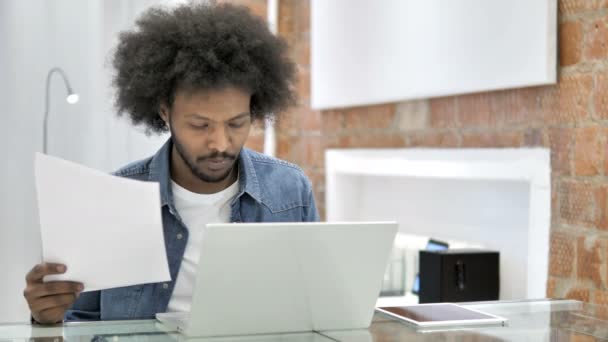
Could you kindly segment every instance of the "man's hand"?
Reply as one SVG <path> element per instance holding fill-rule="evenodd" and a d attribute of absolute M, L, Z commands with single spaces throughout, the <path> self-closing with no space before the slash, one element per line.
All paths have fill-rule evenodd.
<path fill-rule="evenodd" d="M 47 282 L 43 283 L 43 277 L 47 275 L 65 273 L 66 269 L 65 265 L 49 263 L 43 263 L 35 266 L 26 276 L 26 287 L 24 291 L 24 296 L 28 303 L 32 316 L 37 323 L 48 324 L 58 323 L 62 321 L 66 310 L 70 308 L 76 300 L 84 287 L 81 283 L 65 281 Z"/>

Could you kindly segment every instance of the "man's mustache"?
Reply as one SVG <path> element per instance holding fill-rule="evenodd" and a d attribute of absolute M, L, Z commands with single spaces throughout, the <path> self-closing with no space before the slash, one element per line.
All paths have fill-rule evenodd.
<path fill-rule="evenodd" d="M 197 158 L 197 162 L 201 162 L 205 161 L 209 159 L 220 159 L 220 158 L 232 160 L 236 159 L 236 155 L 233 155 L 226 152 L 215 152 L 205 156 L 201 156 Z"/>

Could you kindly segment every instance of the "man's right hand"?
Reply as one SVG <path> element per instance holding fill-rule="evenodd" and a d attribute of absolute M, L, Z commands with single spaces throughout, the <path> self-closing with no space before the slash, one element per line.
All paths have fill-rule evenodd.
<path fill-rule="evenodd" d="M 61 264 L 47 263 L 43 263 L 37 265 L 30 270 L 26 276 L 26 287 L 24 291 L 24 296 L 28 303 L 33 318 L 36 322 L 44 324 L 50 324 L 62 322 L 65 313 L 74 303 L 83 289 L 83 284 L 77 282 L 63 281 L 43 282 L 43 277 L 47 275 L 58 274 L 63 274 L 66 270 L 66 266 Z"/>

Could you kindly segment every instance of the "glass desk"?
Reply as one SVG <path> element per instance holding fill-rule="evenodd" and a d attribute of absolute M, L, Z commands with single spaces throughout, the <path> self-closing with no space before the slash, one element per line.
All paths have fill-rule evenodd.
<path fill-rule="evenodd" d="M 340 331 L 208 338 L 193 338 L 189 339 L 174 331 L 167 330 L 159 323 L 152 320 L 69 323 L 53 326 L 33 326 L 28 323 L 0 324 L 0 342 L 17 341 L 92 341 L 96 342 L 141 341 L 215 341 L 220 342 L 244 341 L 319 342 L 336 341 L 359 342 L 418 341 L 573 341 L 581 342 L 598 341 L 608 341 L 608 307 L 598 306 L 571 300 L 532 300 L 528 301 L 505 301 L 463 304 L 465 306 L 507 318 L 510 322 L 504 327 L 480 327 L 452 328 L 448 330 L 420 332 L 406 324 L 376 313 L 369 330 Z"/>

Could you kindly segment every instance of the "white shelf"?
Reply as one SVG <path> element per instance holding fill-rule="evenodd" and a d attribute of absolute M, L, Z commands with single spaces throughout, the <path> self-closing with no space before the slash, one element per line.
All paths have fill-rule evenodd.
<path fill-rule="evenodd" d="M 544 297 L 546 292 L 551 214 L 550 150 L 542 148 L 521 148 L 517 149 L 334 149 L 326 151 L 326 204 L 328 221 L 372 221 L 393 220 L 399 223 L 401 233 L 437 238 L 441 240 L 455 240 L 481 245 L 500 252 L 500 299 L 519 299 Z"/>
<path fill-rule="evenodd" d="M 532 149 L 501 149 L 500 153 L 496 153 L 496 149 L 352 149 L 345 150 L 335 149 L 326 150 L 326 161 L 331 163 L 331 172 L 340 174 L 359 175 L 388 176 L 477 180 L 531 181 L 535 186 L 550 187 L 550 181 L 547 168 L 550 162 L 550 152 L 546 149 L 534 148 Z"/>

